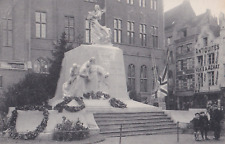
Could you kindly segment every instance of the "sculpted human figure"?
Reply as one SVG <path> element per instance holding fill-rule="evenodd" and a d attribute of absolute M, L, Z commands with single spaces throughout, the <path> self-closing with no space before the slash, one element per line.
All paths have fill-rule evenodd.
<path fill-rule="evenodd" d="M 91 24 L 91 33 L 92 43 L 97 44 L 102 43 L 100 44 L 107 43 L 111 43 L 111 30 L 105 26 L 100 25 L 99 20 L 101 20 L 101 17 L 104 12 L 105 14 L 105 9 L 101 10 L 99 5 L 95 5 L 95 10 L 88 13 L 87 19 L 90 20 Z"/>
<path fill-rule="evenodd" d="M 77 78 L 79 75 L 79 68 L 80 66 L 75 63 L 74 63 L 70 70 L 70 76 L 69 80 L 64 83 L 63 86 L 63 95 L 66 96 L 73 96 L 73 94 L 71 90 L 71 89 L 74 85 L 76 80 L 77 80 Z"/>
<path fill-rule="evenodd" d="M 101 91 L 105 93 L 108 93 L 108 88 L 107 79 L 109 75 L 109 73 L 104 70 L 104 68 L 98 65 L 96 65 L 94 56 L 92 57 L 80 67 L 79 65 L 75 64 L 74 63 L 70 70 L 70 76 L 69 80 L 64 83 L 63 86 L 63 93 L 64 97 L 71 97 L 76 96 L 80 97 L 84 95 L 83 94 L 92 92 L 96 93 L 99 91 Z"/>

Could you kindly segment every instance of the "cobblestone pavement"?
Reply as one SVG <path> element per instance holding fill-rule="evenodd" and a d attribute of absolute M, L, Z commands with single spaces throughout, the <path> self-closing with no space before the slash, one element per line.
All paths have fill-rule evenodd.
<path fill-rule="evenodd" d="M 169 135 L 149 135 L 122 137 L 121 142 L 121 144 L 200 144 L 198 143 L 205 144 L 213 144 L 211 143 L 220 144 L 224 144 L 225 140 L 225 139 L 224 135 L 219 141 L 213 140 L 213 137 L 211 136 L 208 137 L 212 140 L 206 141 L 195 141 L 192 134 L 181 134 L 179 137 L 179 142 L 177 142 L 177 135 L 173 134 Z M 30 141 L 16 140 L 9 139 L 0 137 L 0 144 L 64 144 L 62 143 L 69 144 L 91 144 L 90 140 L 82 141 L 62 142 L 39 140 Z M 119 144 L 119 137 L 114 137 L 110 138 L 107 138 L 103 141 L 102 142 L 98 142 L 98 144 Z"/>

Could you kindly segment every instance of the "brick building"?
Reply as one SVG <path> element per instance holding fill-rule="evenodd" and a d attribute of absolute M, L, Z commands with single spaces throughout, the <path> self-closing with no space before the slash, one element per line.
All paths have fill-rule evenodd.
<path fill-rule="evenodd" d="M 207 47 L 215 47 L 225 42 L 216 39 L 221 39 L 221 32 L 223 31 L 221 27 L 221 22 L 219 26 L 216 18 L 212 16 L 211 12 L 208 10 L 204 13 L 200 15 L 196 16 L 191 6 L 189 1 L 184 1 L 182 4 L 173 9 L 169 11 L 165 14 L 165 32 L 166 46 L 169 50 L 170 55 L 169 68 L 169 82 L 168 86 L 169 96 L 167 102 L 169 109 L 187 109 L 190 107 L 205 107 L 208 100 L 213 100 L 222 99 L 221 94 L 221 86 L 219 89 L 219 85 L 218 79 L 224 79 L 224 76 L 221 75 L 222 71 L 221 69 L 220 74 L 218 74 L 211 69 L 203 72 L 203 68 L 208 66 L 217 69 L 219 61 L 223 63 L 223 59 L 219 58 L 215 61 L 218 49 L 208 48 L 211 49 L 207 52 L 196 52 L 200 49 L 207 49 Z M 174 12 L 177 15 L 173 15 Z M 217 90 L 214 89 L 217 87 Z"/>
<path fill-rule="evenodd" d="M 111 28 L 113 34 L 112 39 L 112 43 L 123 50 L 124 54 L 125 68 L 127 75 L 127 82 L 129 87 L 136 90 L 138 92 L 144 97 L 150 96 L 151 92 L 155 85 L 153 78 L 152 60 L 151 55 L 154 54 L 159 71 L 163 69 L 165 61 L 164 37 L 163 6 L 162 0 L 62 0 L 2 0 L 0 2 L 0 86 L 1 91 L 5 90 L 7 86 L 18 82 L 26 73 L 29 70 L 39 73 L 48 73 L 48 58 L 51 57 L 51 52 L 53 48 L 53 43 L 55 43 L 62 33 L 66 32 L 68 41 L 75 47 L 81 44 L 90 44 L 91 37 L 90 36 L 90 25 L 86 19 L 88 12 L 94 10 L 94 5 L 97 4 L 102 8 L 106 8 L 106 12 L 103 16 L 100 22 L 101 24 Z"/>

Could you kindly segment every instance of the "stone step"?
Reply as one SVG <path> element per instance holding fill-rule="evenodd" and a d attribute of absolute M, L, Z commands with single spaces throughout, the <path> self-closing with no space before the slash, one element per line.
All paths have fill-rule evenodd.
<path fill-rule="evenodd" d="M 149 123 L 153 123 L 168 122 L 174 122 L 170 119 L 169 118 L 165 119 L 158 119 L 144 120 L 139 120 L 129 121 L 131 120 L 123 121 L 125 120 L 121 121 L 123 120 L 119 121 L 106 121 L 108 120 L 102 121 L 96 121 L 98 125 L 113 125 L 128 124 L 138 124 Z"/>
<path fill-rule="evenodd" d="M 172 123 L 168 124 L 168 123 L 166 124 L 159 124 L 151 125 L 153 124 L 147 125 L 140 124 L 138 125 L 122 125 L 122 129 L 126 131 L 133 131 L 137 130 L 137 131 L 141 129 L 142 130 L 148 129 L 161 128 L 169 127 L 172 128 L 176 128 L 176 124 Z M 105 127 L 100 126 L 100 131 L 110 131 L 108 130 L 112 131 L 116 131 L 120 130 L 121 126 L 119 125 L 113 125 L 109 126 L 103 126 Z"/>
<path fill-rule="evenodd" d="M 142 135 L 151 134 L 176 132 L 176 124 L 162 111 L 156 111 L 158 112 L 153 112 L 125 113 L 98 113 L 94 114 L 94 117 L 100 129 L 100 133 L 104 135 L 111 136 L 119 136 L 120 132 L 120 128 L 122 124 L 123 131 L 122 129 L 122 133 L 124 136 L 135 135 Z"/>
<path fill-rule="evenodd" d="M 106 122 L 104 121 L 109 122 L 126 122 L 124 121 L 132 122 L 137 121 L 144 122 L 151 121 L 166 120 L 170 120 L 170 118 L 168 117 L 162 117 L 164 118 L 160 117 L 153 117 L 149 118 L 135 117 L 137 118 L 127 119 L 121 119 L 123 118 L 117 119 L 112 118 L 110 119 L 95 119 L 96 121 L 101 123 L 102 122 Z"/>
<path fill-rule="evenodd" d="M 167 119 L 169 118 L 165 115 L 160 115 L 158 116 L 147 116 L 141 117 L 143 116 L 129 117 L 125 117 L 127 116 L 121 117 L 112 117 L 114 116 L 108 117 L 95 117 L 95 120 L 97 121 L 101 121 L 108 120 L 106 121 L 110 120 L 114 121 L 125 120 L 130 120 L 128 121 L 133 120 L 143 120 L 158 119 L 165 119 L 163 118 Z"/>
<path fill-rule="evenodd" d="M 97 117 L 113 117 L 111 116 L 116 117 L 124 117 L 124 116 L 128 117 L 143 116 L 154 116 L 163 115 L 167 115 L 163 112 L 162 112 L 156 111 L 158 112 L 146 112 L 132 113 L 95 113 L 94 116 Z"/>
<path fill-rule="evenodd" d="M 177 130 L 175 129 L 155 129 L 153 130 L 138 131 L 134 131 L 122 132 L 122 137 L 129 136 L 145 135 L 149 135 L 160 134 L 172 134 L 177 133 Z M 118 137 L 120 136 L 120 132 L 105 133 L 101 132 L 100 133 L 106 137 Z"/>

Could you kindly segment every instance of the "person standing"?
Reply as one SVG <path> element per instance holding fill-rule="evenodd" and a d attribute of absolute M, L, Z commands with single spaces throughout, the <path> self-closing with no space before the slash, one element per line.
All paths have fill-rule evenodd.
<path fill-rule="evenodd" d="M 199 122 L 200 120 L 199 124 L 200 122 L 200 128 L 202 139 L 202 140 L 206 139 L 204 140 L 209 140 L 209 138 L 207 136 L 208 131 L 209 127 L 209 121 L 207 116 L 205 112 L 200 112 L 200 117 Z"/>
<path fill-rule="evenodd" d="M 223 117 L 221 109 L 220 111 L 215 103 L 213 106 L 212 119 L 212 121 L 214 133 L 214 138 L 215 140 L 219 140 L 220 136 L 221 128 L 220 123 Z"/>
<path fill-rule="evenodd" d="M 193 125 L 194 133 L 194 137 L 196 141 L 199 141 L 199 137 L 200 125 L 200 114 L 199 113 L 195 113 L 195 117 L 191 120 L 191 122 Z"/>

